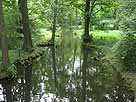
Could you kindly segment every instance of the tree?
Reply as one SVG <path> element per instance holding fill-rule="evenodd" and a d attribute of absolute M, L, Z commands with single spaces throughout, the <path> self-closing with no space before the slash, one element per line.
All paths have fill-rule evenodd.
<path fill-rule="evenodd" d="M 118 11 L 118 18 L 120 29 L 124 31 L 125 32 L 131 33 L 135 33 L 136 29 L 136 12 L 135 14 L 136 10 L 136 1 L 134 0 L 122 0 L 124 1 L 121 0 L 121 5 L 119 10 Z"/>
<path fill-rule="evenodd" d="M 57 14 L 57 2 L 59 1 L 55 0 L 54 2 L 53 9 L 53 16 L 52 29 L 52 40 L 51 38 L 53 45 L 55 43 L 55 39 L 56 27 Z"/>
<path fill-rule="evenodd" d="M 2 5 L 3 7 L 3 2 L 4 1 L 0 0 L 0 40 L 2 52 L 2 61 L 3 65 L 7 65 L 9 62 L 8 50 L 8 46 L 7 39 L 4 26 L 4 20 L 3 9 Z"/>
<path fill-rule="evenodd" d="M 29 26 L 29 22 L 28 11 L 27 4 L 27 0 L 21 0 L 19 1 L 20 3 L 20 8 L 22 17 L 23 31 L 24 37 L 24 41 L 23 48 L 26 49 L 32 48 L 32 41 L 31 34 Z"/>
<path fill-rule="evenodd" d="M 87 43 L 91 41 L 91 39 L 89 35 L 90 21 L 90 13 L 89 15 L 90 11 L 90 0 L 86 0 L 85 9 L 85 16 L 84 14 L 85 18 L 85 23 L 84 28 L 85 26 L 84 30 L 83 41 L 85 43 Z"/>

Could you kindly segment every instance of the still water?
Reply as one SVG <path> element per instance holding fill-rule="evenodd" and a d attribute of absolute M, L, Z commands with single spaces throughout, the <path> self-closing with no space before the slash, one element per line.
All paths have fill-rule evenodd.
<path fill-rule="evenodd" d="M 42 56 L 35 62 L 19 68 L 18 75 L 16 81 L 5 79 L 0 81 L 1 85 L 0 86 L 0 102 L 134 102 L 135 97 L 134 96 L 134 92 L 131 87 L 129 83 L 123 78 L 121 73 L 117 71 L 115 67 L 108 61 L 103 53 L 100 49 L 93 47 L 85 46 L 80 43 L 80 41 L 75 38 L 70 41 L 68 40 L 63 40 L 59 46 L 52 47 L 48 47 L 44 48 L 44 52 Z"/>

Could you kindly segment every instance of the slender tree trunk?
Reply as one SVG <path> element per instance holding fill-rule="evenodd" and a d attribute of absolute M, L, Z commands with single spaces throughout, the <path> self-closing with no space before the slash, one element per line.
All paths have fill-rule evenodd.
<path fill-rule="evenodd" d="M 20 0 L 20 8 L 22 16 L 23 32 L 24 34 L 24 42 L 23 47 L 24 49 L 28 49 L 32 48 L 32 41 L 31 34 L 29 26 L 29 20 L 28 11 L 27 4 L 27 0 Z"/>
<path fill-rule="evenodd" d="M 69 30 L 71 34 L 72 31 L 72 14 L 70 12 L 69 17 Z"/>
<path fill-rule="evenodd" d="M 91 1 L 90 14 L 89 12 L 90 16 L 90 31 L 94 30 L 93 29 L 93 15 L 92 15 L 95 7 L 96 5 L 95 4 L 97 0 L 93 0 Z"/>
<path fill-rule="evenodd" d="M 57 15 L 57 5 L 58 1 L 56 0 L 54 2 L 53 12 L 53 16 L 52 29 L 52 36 L 51 40 L 54 45 L 55 43 L 55 39 L 56 27 Z"/>
<path fill-rule="evenodd" d="M 116 23 L 114 23 L 114 30 L 118 30 L 119 28 L 119 23 L 117 22 L 119 22 L 117 18 L 117 9 L 114 9 L 114 17 L 116 21 Z"/>
<path fill-rule="evenodd" d="M 78 11 L 76 7 L 76 30 L 78 30 L 78 24 L 79 22 L 78 19 L 79 21 L 78 16 Z"/>
<path fill-rule="evenodd" d="M 85 9 L 85 25 L 84 32 L 83 41 L 84 43 L 88 43 L 92 40 L 91 39 L 89 35 L 90 21 L 90 0 L 86 0 Z"/>
<path fill-rule="evenodd" d="M 2 52 L 2 61 L 3 65 L 7 65 L 9 62 L 8 49 L 7 37 L 6 37 L 4 25 L 4 17 L 3 13 L 2 0 L 0 0 L 0 40 Z"/>
<path fill-rule="evenodd" d="M 17 32 L 21 34 L 24 34 L 23 31 L 22 19 L 21 14 L 18 15 L 17 23 L 17 27 L 15 28 L 17 28 Z M 21 13 L 21 0 L 18 0 L 18 8 L 20 13 Z"/>

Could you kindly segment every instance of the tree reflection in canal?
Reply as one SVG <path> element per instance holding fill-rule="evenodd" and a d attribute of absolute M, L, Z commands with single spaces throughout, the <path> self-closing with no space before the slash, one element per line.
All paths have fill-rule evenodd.
<path fill-rule="evenodd" d="M 29 64 L 24 64 L 27 66 L 22 66 L 17 69 L 19 69 L 18 74 L 17 81 L 15 82 L 7 81 L 7 79 L 0 81 L 5 91 L 3 92 L 5 93 L 7 102 L 31 102 L 45 102 L 134 102 L 135 97 L 134 96 L 134 92 L 131 87 L 129 82 L 125 79 L 123 78 L 121 73 L 116 71 L 116 67 L 115 69 L 106 58 L 102 51 L 94 46 L 84 46 L 81 48 L 76 45 L 81 43 L 77 40 L 73 40 L 72 44 L 68 40 L 63 47 L 59 46 L 55 47 L 56 46 L 49 48 L 45 48 L 45 50 L 42 57 L 37 59 L 37 63 Z M 12 85 L 9 83 L 13 83 Z"/>

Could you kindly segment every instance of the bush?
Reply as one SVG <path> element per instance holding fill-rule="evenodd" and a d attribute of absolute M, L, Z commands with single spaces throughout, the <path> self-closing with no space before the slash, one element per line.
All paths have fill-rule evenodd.
<path fill-rule="evenodd" d="M 118 10 L 117 18 L 119 22 L 118 21 L 119 25 L 119 28 L 124 31 L 126 32 L 130 31 L 128 32 L 135 32 L 136 24 L 136 13 L 133 12 L 136 12 L 136 0 L 123 0 L 122 4 L 121 4 L 119 9 Z"/>
<path fill-rule="evenodd" d="M 126 35 L 124 38 L 117 43 L 115 49 L 116 56 L 117 58 L 118 56 L 120 63 L 121 61 L 124 66 L 126 71 L 136 71 L 136 39 L 134 35 Z"/>

